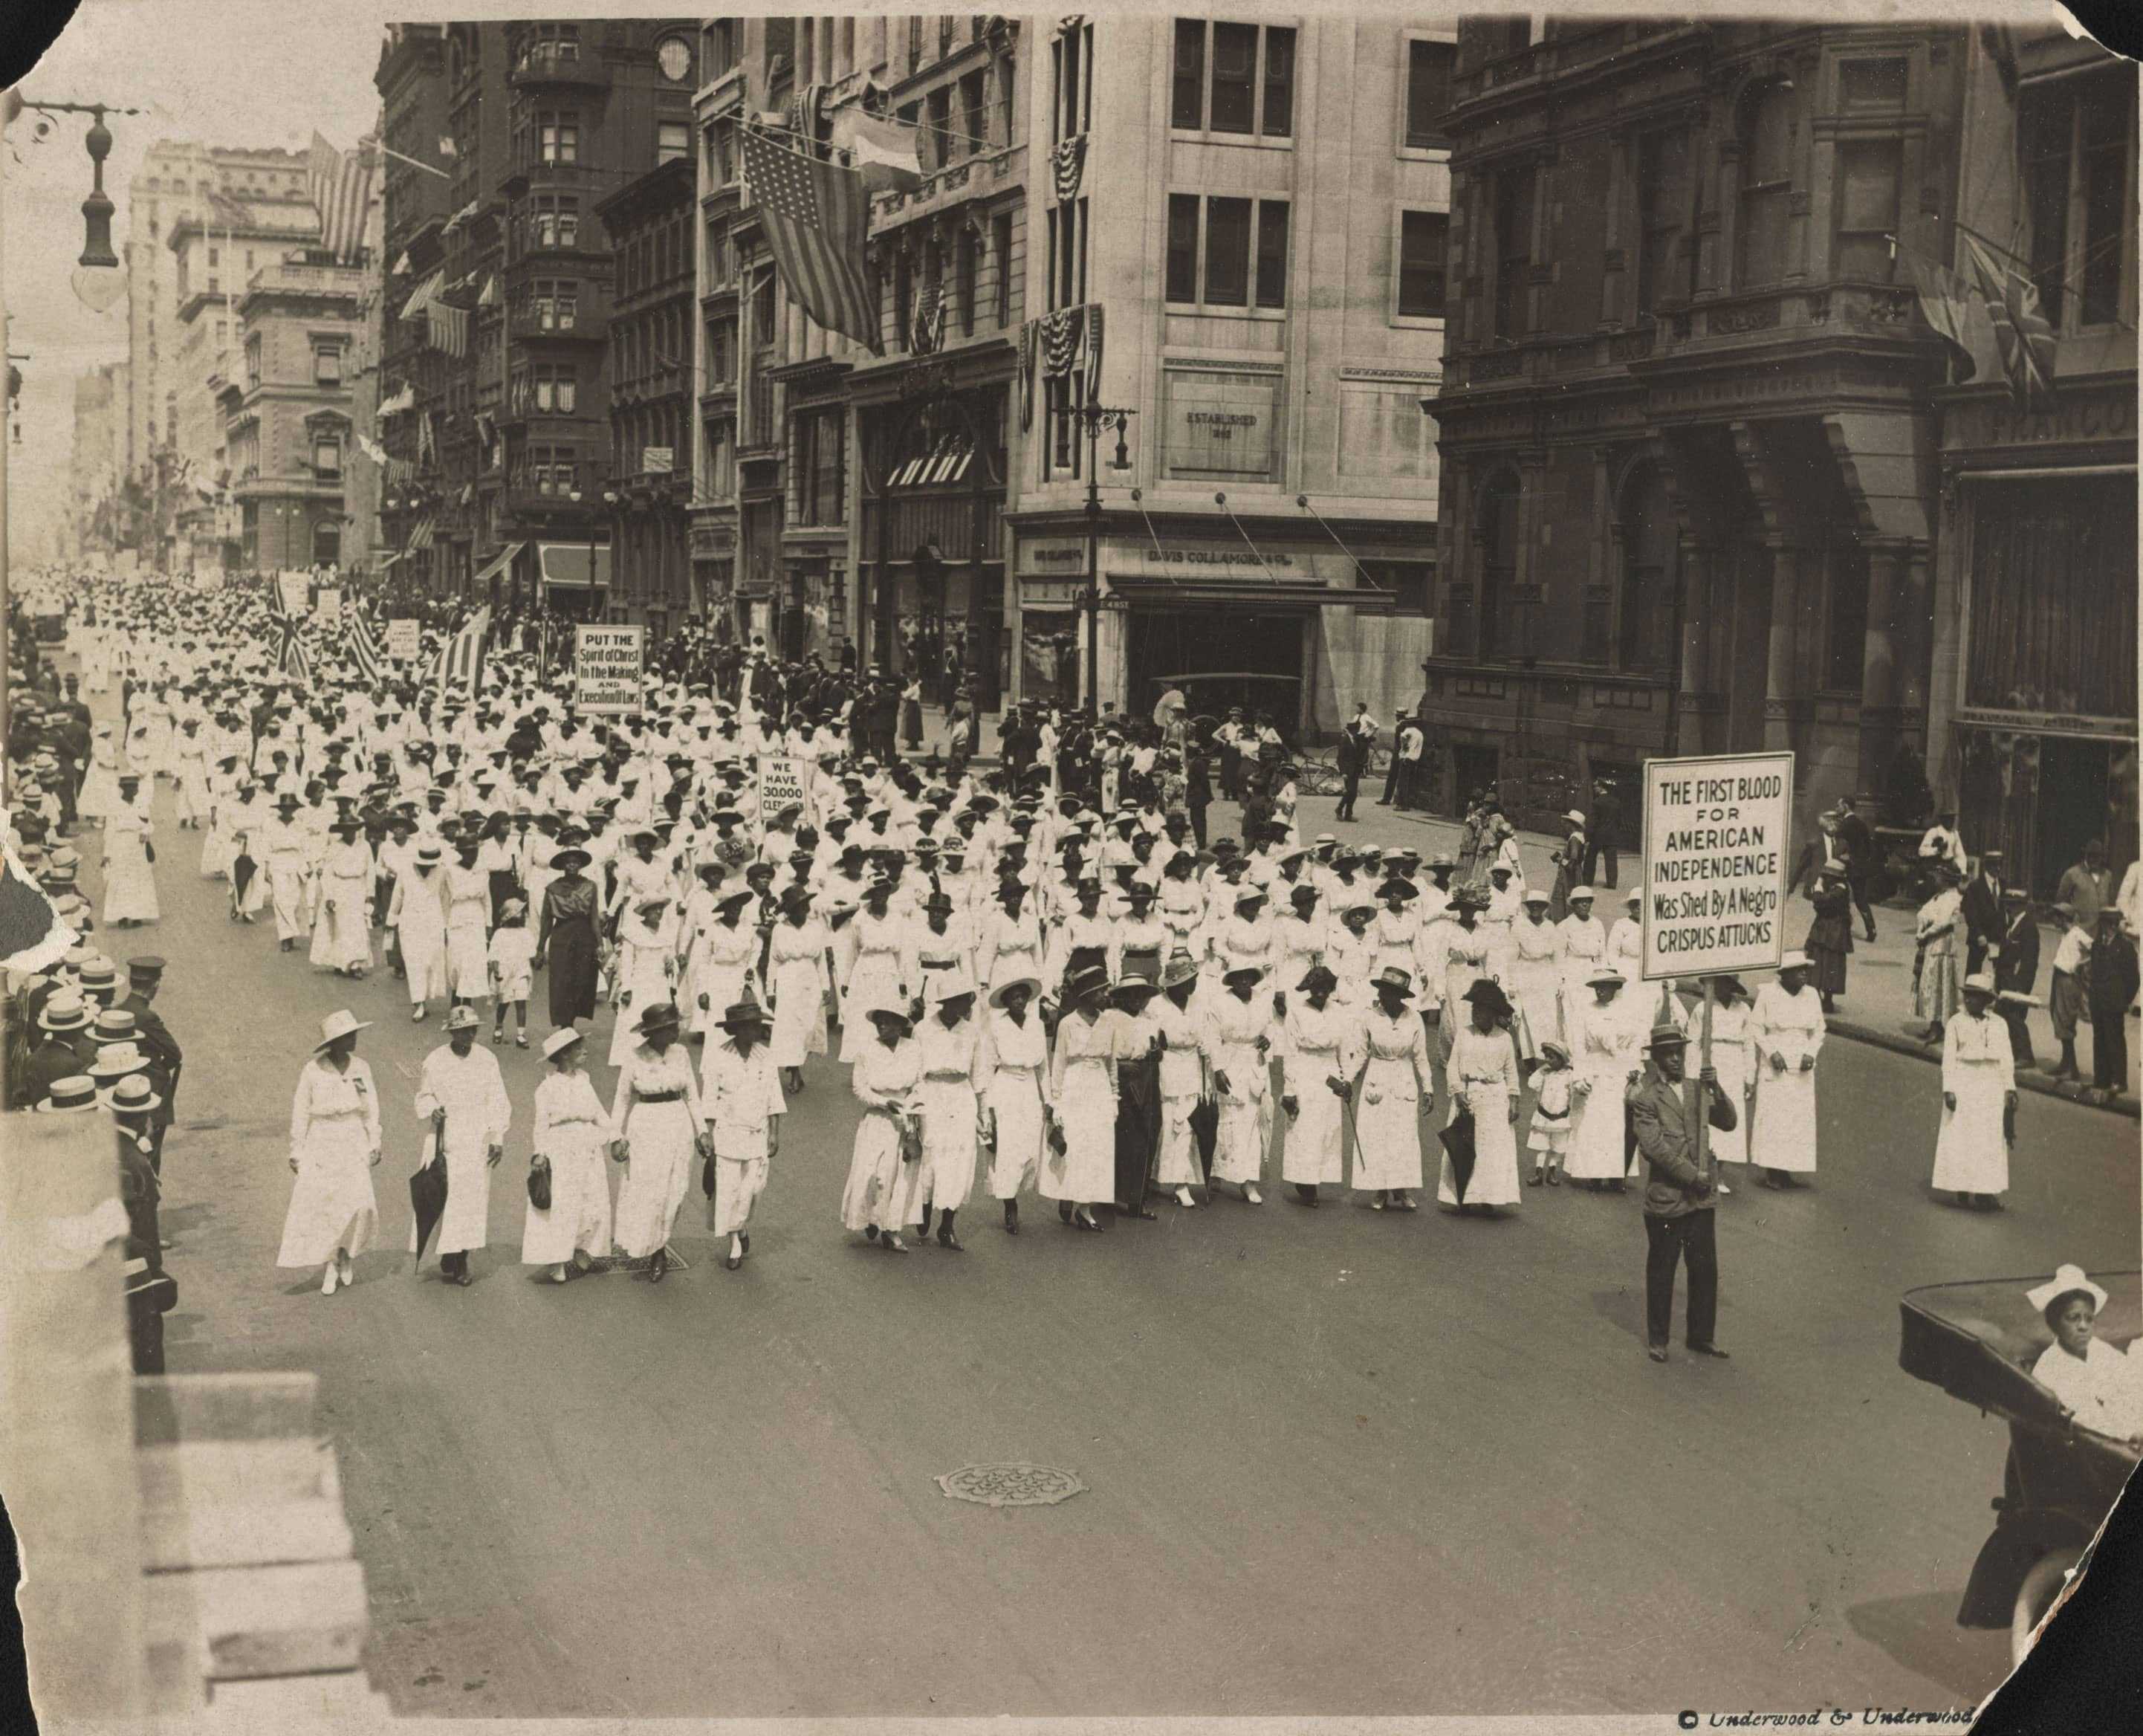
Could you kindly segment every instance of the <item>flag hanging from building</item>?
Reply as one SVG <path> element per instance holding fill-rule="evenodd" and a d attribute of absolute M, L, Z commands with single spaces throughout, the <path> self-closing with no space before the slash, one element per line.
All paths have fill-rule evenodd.
<path fill-rule="evenodd" d="M 867 195 L 888 190 L 913 191 L 923 178 L 918 131 L 916 128 L 867 114 L 853 104 L 834 111 L 831 141 L 837 149 L 846 151 L 855 170 L 860 174 Z"/>
<path fill-rule="evenodd" d="M 481 609 L 443 645 L 433 669 L 433 685 L 438 699 L 442 702 L 451 695 L 473 696 L 482 678 L 491 611 L 487 606 Z"/>
<path fill-rule="evenodd" d="M 355 443 L 366 457 L 376 464 L 384 466 L 389 459 L 384 448 L 374 440 L 362 432 L 354 433 Z"/>
<path fill-rule="evenodd" d="M 309 190 L 320 220 L 322 248 L 339 261 L 351 260 L 361 247 L 372 188 L 373 173 L 369 152 L 341 153 L 315 131 L 309 155 Z"/>
<path fill-rule="evenodd" d="M 275 625 L 277 640 L 274 659 L 278 671 L 293 680 L 309 685 L 312 677 L 309 660 L 299 636 L 300 617 L 285 606 L 280 584 L 271 583 L 269 592 L 269 606 Z"/>
<path fill-rule="evenodd" d="M 926 355 L 936 353 L 941 346 L 944 324 L 944 309 L 941 280 L 934 278 L 925 282 L 918 295 L 911 324 L 910 348 L 914 355 Z"/>
<path fill-rule="evenodd" d="M 1087 141 L 1085 133 L 1062 141 L 1052 153 L 1052 182 L 1057 204 L 1070 204 L 1078 195 L 1081 183 Z"/>
<path fill-rule="evenodd" d="M 353 612 L 349 616 L 346 636 L 346 649 L 349 656 L 367 684 L 376 684 L 384 679 L 386 672 L 385 660 L 371 630 L 369 621 L 362 613 Z"/>
<path fill-rule="evenodd" d="M 869 197 L 858 171 L 804 155 L 749 126 L 742 134 L 745 177 L 760 211 L 778 270 L 791 297 L 822 326 L 863 343 L 874 354 L 882 354 L 874 304 L 864 266 Z"/>
<path fill-rule="evenodd" d="M 1957 365 L 1957 381 L 1971 379 L 1976 372 L 1976 362 L 1964 334 L 1964 322 L 1969 290 L 1962 277 L 1946 265 L 1902 249 L 1916 286 L 1923 316 L 1930 328 L 1945 340 Z"/>
<path fill-rule="evenodd" d="M 469 314 L 435 298 L 425 309 L 428 339 L 431 347 L 454 358 L 462 358 L 467 355 Z"/>
<path fill-rule="evenodd" d="M 2027 410 L 2042 407 L 2052 400 L 2055 340 L 2036 288 L 2013 264 L 2003 268 L 1976 236 L 1959 228 L 1967 256 L 1992 322 L 1999 358 L 2017 406 Z"/>

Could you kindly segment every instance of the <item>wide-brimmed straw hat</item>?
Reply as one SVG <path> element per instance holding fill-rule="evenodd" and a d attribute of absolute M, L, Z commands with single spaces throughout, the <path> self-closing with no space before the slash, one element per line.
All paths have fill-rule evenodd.
<path fill-rule="evenodd" d="M 320 1038 L 314 1046 L 315 1054 L 340 1039 L 369 1027 L 372 1021 L 359 1021 L 352 1012 L 345 1009 L 332 1013 L 322 1021 Z"/>
<path fill-rule="evenodd" d="M 2108 1293 L 2089 1278 L 2077 1264 L 2065 1264 L 2058 1267 L 2051 1279 L 2026 1292 L 2027 1300 L 2042 1313 L 2056 1301 L 2071 1293 L 2083 1293 L 2091 1298 L 2095 1312 L 2104 1309 Z"/>
<path fill-rule="evenodd" d="M 1026 989 L 1031 999 L 1041 992 L 1041 985 L 1039 980 L 1031 976 L 1021 976 L 1008 979 L 992 988 L 988 994 L 988 1003 L 994 1007 L 1002 1007 L 1010 992 L 1016 989 Z"/>

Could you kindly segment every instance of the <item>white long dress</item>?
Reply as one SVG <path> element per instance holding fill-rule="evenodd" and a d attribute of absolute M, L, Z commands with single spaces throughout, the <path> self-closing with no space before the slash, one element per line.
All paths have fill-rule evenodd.
<path fill-rule="evenodd" d="M 146 815 L 137 809 L 122 803 L 107 817 L 104 828 L 104 850 L 107 858 L 103 920 L 108 925 L 117 921 L 156 922 L 160 917 L 160 908 L 147 847 L 154 828 Z"/>
<path fill-rule="evenodd" d="M 1959 1011 L 1945 1026 L 1941 1083 L 1943 1092 L 1955 1096 L 1957 1108 L 1942 1110 L 1932 1180 L 1935 1189 L 1999 1195 L 2008 1188 L 2009 1154 L 2003 1130 L 2005 1096 L 2016 1085 L 2009 1027 L 1998 1017 Z"/>
<path fill-rule="evenodd" d="M 1447 1127 L 1467 1109 L 1473 1115 L 1475 1160 L 1462 1203 L 1448 1150 L 1442 1158 L 1438 1192 L 1439 1204 L 1507 1206 L 1519 1203 L 1516 1132 L 1508 1111 L 1520 1089 L 1510 1037 L 1500 1029 L 1484 1033 L 1469 1027 L 1457 1034 L 1447 1066 L 1451 1081 L 1452 1100 Z"/>
<path fill-rule="evenodd" d="M 1361 1062 L 1356 1017 L 1329 1002 L 1321 1011 L 1311 1006 L 1304 996 L 1289 996 L 1279 1046 L 1284 1094 L 1294 1096 L 1298 1111 L 1284 1129 L 1281 1175 L 1285 1183 L 1307 1185 L 1339 1185 L 1344 1175 L 1344 1105 L 1329 1087 L 1330 1078 L 1349 1081 Z"/>
<path fill-rule="evenodd" d="M 1510 927 L 1507 946 L 1510 997 L 1521 1016 L 1518 1023 L 1520 1052 L 1527 1060 L 1538 1058 L 1541 1045 L 1550 1041 L 1562 1043 L 1561 992 L 1564 967 L 1564 937 L 1560 927 L 1544 922 L 1536 923 L 1522 914 Z"/>
<path fill-rule="evenodd" d="M 611 1120 L 586 1072 L 550 1072 L 539 1084 L 535 1095 L 533 1153 L 548 1160 L 551 1174 L 551 1207 L 546 1211 L 529 1205 L 525 1219 L 521 1260 L 527 1264 L 552 1265 L 567 1263 L 578 1250 L 599 1258 L 611 1251 L 612 1207 L 606 1165 Z"/>
<path fill-rule="evenodd" d="M 1423 1180 L 1420 1120 L 1422 1100 L 1433 1094 L 1433 1078 L 1425 1029 L 1417 1011 L 1404 1006 L 1395 1017 L 1387 1016 L 1379 1004 L 1364 1013 L 1359 1035 L 1364 1061 L 1354 1104 L 1357 1152 L 1353 1185 L 1359 1190 L 1418 1189 Z"/>
<path fill-rule="evenodd" d="M 1791 996 L 1774 980 L 1759 987 L 1749 1021 L 1756 1080 L 1754 1125 L 1747 1145 L 1751 1165 L 1792 1173 L 1813 1173 L 1817 1166 L 1818 1130 L 1815 1070 L 1802 1070 L 1802 1059 L 1814 1060 L 1827 1033 L 1819 993 L 1809 985 Z M 1784 1057 L 1784 1071 L 1776 1071 L 1774 1057 Z"/>
<path fill-rule="evenodd" d="M 705 1122 L 689 1054 L 676 1041 L 659 1054 L 641 1042 L 629 1050 L 616 1080 L 610 1120 L 611 1135 L 628 1142 L 626 1177 L 617 1195 L 615 1218 L 616 1240 L 622 1254 L 643 1259 L 665 1246 L 690 1185 L 695 1140 Z"/>
<path fill-rule="evenodd" d="M 1604 1006 L 1594 1002 L 1571 1008 L 1571 1060 L 1579 1081 L 1591 1087 L 1581 1098 L 1573 1089 L 1573 1121 L 1564 1173 L 1572 1180 L 1618 1180 L 1626 1174 L 1625 1106 L 1631 1075 L 1641 1064 L 1642 1040 L 1623 997 L 1618 996 Z"/>
<path fill-rule="evenodd" d="M 429 1130 L 433 1112 L 443 1108 L 448 1199 L 438 1230 L 438 1251 L 443 1255 L 483 1248 L 487 1238 L 492 1170 L 487 1160 L 490 1146 L 503 1144 L 511 1116 L 511 1105 L 497 1058 L 487 1048 L 473 1047 L 463 1056 L 444 1045 L 425 1056 L 414 1104 L 418 1120 L 427 1129 L 420 1165 L 430 1162 L 438 1148 Z"/>
<path fill-rule="evenodd" d="M 809 1056 L 827 1053 L 829 1039 L 826 1015 L 827 956 L 830 942 L 828 931 L 818 917 L 808 916 L 800 925 L 783 919 L 771 931 L 766 969 L 773 1013 L 770 1048 L 775 1066 L 801 1068 Z"/>
<path fill-rule="evenodd" d="M 903 1160 L 896 1110 L 912 1113 L 921 1080 L 918 1050 L 912 1039 L 903 1039 L 890 1047 L 874 1037 L 851 1069 L 851 1091 L 865 1108 L 856 1130 L 841 1208 L 843 1226 L 854 1232 L 874 1226 L 882 1233 L 896 1233 L 919 1220 L 922 1161 Z"/>
<path fill-rule="evenodd" d="M 1051 1094 L 1065 1138 L 1064 1153 L 1049 1152 L 1042 1163 L 1039 1191 L 1044 1198 L 1082 1204 L 1107 1202 L 1113 1198 L 1116 1091 L 1113 1066 L 1121 1043 L 1121 1021 L 1111 1011 L 1104 1011 L 1091 1025 L 1079 1012 L 1067 1013 L 1058 1026 L 1052 1064 Z"/>
<path fill-rule="evenodd" d="M 436 873 L 425 873 L 413 866 L 397 877 L 389 912 L 389 925 L 396 930 L 412 1006 L 447 995 L 445 909 L 442 883 Z"/>
<path fill-rule="evenodd" d="M 374 858 L 369 848 L 354 838 L 331 845 L 323 863 L 320 876 L 320 915 L 314 926 L 309 960 L 314 966 L 341 970 L 370 966 L 372 962 L 369 913 Z"/>
<path fill-rule="evenodd" d="M 276 1263 L 280 1268 L 323 1265 L 339 1249 L 354 1256 L 367 1248 L 377 1230 L 379 1214 L 369 1157 L 382 1142 L 379 1102 L 368 1063 L 354 1056 L 340 1072 L 316 1056 L 302 1068 L 292 1105 L 290 1151 L 298 1163 Z"/>
<path fill-rule="evenodd" d="M 737 1234 L 748 1228 L 753 1207 L 766 1185 L 770 1170 L 769 1141 L 771 1120 L 785 1111 L 785 1100 L 779 1081 L 777 1065 L 765 1043 L 756 1043 L 749 1056 L 740 1052 L 734 1041 L 726 1039 L 707 1048 L 702 1065 L 704 1113 L 714 1144 L 715 1190 L 710 1204 L 710 1228 L 717 1234 Z"/>
<path fill-rule="evenodd" d="M 917 1026 L 914 1034 L 922 1077 L 918 1093 L 923 1144 L 918 1199 L 939 1210 L 957 1211 L 966 1204 L 973 1193 L 977 1166 L 977 1136 L 980 1098 L 989 1076 L 984 1069 L 984 1045 L 977 1022 L 967 1016 L 948 1029 L 934 1012 Z"/>
<path fill-rule="evenodd" d="M 1166 1189 L 1204 1185 L 1196 1139 L 1190 1116 L 1208 1091 L 1210 1084 L 1203 1055 L 1205 1021 L 1194 1003 L 1180 1008 L 1165 993 L 1151 1002 L 1149 1016 L 1166 1041 L 1160 1057 L 1159 1076 L 1161 1125 L 1155 1169 L 1156 1183 Z"/>
<path fill-rule="evenodd" d="M 118 752 L 115 741 L 110 736 L 100 736 L 92 742 L 90 764 L 77 800 L 77 814 L 84 821 L 105 819 L 121 804 L 117 779 Z"/>
<path fill-rule="evenodd" d="M 488 991 L 488 940 L 492 915 L 489 877 L 484 870 L 454 863 L 444 870 L 445 927 L 445 963 L 448 992 L 454 997 L 473 1001 L 483 997 Z"/>
<path fill-rule="evenodd" d="M 615 968 L 618 1007 L 608 1058 L 611 1066 L 621 1066 L 640 1042 L 636 1021 L 648 1006 L 670 1002 L 678 918 L 673 908 L 665 908 L 652 925 L 637 912 L 627 917 L 621 926 Z"/>
<path fill-rule="evenodd" d="M 1017 1023 L 1003 1009 L 992 1009 L 982 1026 L 985 1105 L 995 1137 L 988 1167 L 988 1190 L 993 1199 L 1012 1199 L 1037 1185 L 1045 1155 L 1044 1092 L 1048 1085 L 1048 1046 L 1041 1019 L 1031 1011 Z"/>
<path fill-rule="evenodd" d="M 878 1041 L 869 1014 L 880 1010 L 907 1011 L 908 997 L 919 986 L 920 965 L 915 954 L 910 924 L 898 911 L 890 908 L 883 918 L 862 911 L 852 920 L 857 952 L 842 994 L 844 1040 L 840 1060 L 851 1063 Z"/>
<path fill-rule="evenodd" d="M 1709 1129 L 1709 1149 L 1717 1161 L 1740 1164 L 1747 1163 L 1748 1095 L 1753 1077 L 1753 1053 L 1749 1026 L 1750 1007 L 1739 1000 L 1730 1005 L 1713 1006 L 1710 1061 L 1718 1079 L 1720 1094 L 1733 1107 L 1737 1119 L 1732 1130 Z"/>
<path fill-rule="evenodd" d="M 705 1036 L 717 1028 L 727 1008 L 742 1000 L 748 987 L 760 1002 L 766 998 L 758 982 L 759 936 L 755 928 L 740 919 L 732 925 L 715 916 L 697 927 L 692 934 L 685 962 L 683 989 L 690 1030 Z"/>
<path fill-rule="evenodd" d="M 1229 992 L 1214 997 L 1208 1011 L 1205 1048 L 1215 1074 L 1227 1076 L 1227 1089 L 1215 1086 L 1218 1115 L 1212 1180 L 1244 1185 L 1259 1182 L 1269 1145 L 1273 1113 L 1267 1056 L 1256 1048 L 1257 1039 L 1277 1036 L 1269 1001 L 1253 989 L 1252 1000 L 1245 1003 Z"/>

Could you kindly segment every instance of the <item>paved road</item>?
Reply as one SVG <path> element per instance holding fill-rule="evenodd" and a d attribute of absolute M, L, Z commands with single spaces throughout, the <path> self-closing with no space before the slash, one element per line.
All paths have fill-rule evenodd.
<path fill-rule="evenodd" d="M 1824 1058 L 1819 1185 L 1785 1198 L 1740 1191 L 1721 1209 L 1725 1364 L 1652 1366 L 1641 1349 L 1641 1232 L 1636 1199 L 1541 1189 L 1507 1222 L 1230 1202 L 1078 1237 L 1037 1208 L 1017 1240 L 975 1212 L 965 1253 L 883 1254 L 844 1236 L 836 1214 L 854 1116 L 842 1068 L 811 1067 L 743 1271 L 725 1274 L 693 1199 L 677 1244 L 695 1264 L 659 1288 L 621 1274 L 538 1287 L 516 1265 L 536 1056 L 504 1051 L 518 1115 L 471 1289 L 411 1274 L 404 1180 L 418 1150 L 411 1084 L 439 1027 L 413 1030 L 391 977 L 353 985 L 276 953 L 271 929 L 229 926 L 221 889 L 195 877 L 198 836 L 159 828 L 162 924 L 105 942 L 171 960 L 161 1008 L 189 1052 L 164 1210 L 182 1297 L 170 1335 L 172 1370 L 311 1369 L 319 1372 L 373 1601 L 369 1672 L 400 1713 L 537 1715 L 1588 1712 L 1970 1701 L 2000 1679 L 2004 1638 L 1958 1631 L 1950 1620 L 1998 1486 L 2004 1432 L 1895 1368 L 1898 1296 L 1923 1282 L 2133 1261 L 2139 1175 L 2132 1125 L 2048 1099 L 2026 1099 L 2016 1187 L 2002 1216 L 1962 1214 L 1928 1197 L 1938 1076 L 1924 1064 L 1841 1042 Z M 383 1241 L 336 1298 L 272 1264 L 285 1201 L 288 1095 L 322 1016 L 345 1003 L 381 1021 L 364 1041 L 389 1108 Z M 997 1511 L 942 1499 L 935 1475 L 997 1459 L 1072 1467 L 1091 1490 L 1055 1508 Z"/>

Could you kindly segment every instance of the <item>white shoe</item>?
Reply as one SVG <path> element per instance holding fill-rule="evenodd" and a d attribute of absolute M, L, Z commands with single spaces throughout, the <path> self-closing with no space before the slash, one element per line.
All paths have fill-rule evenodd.
<path fill-rule="evenodd" d="M 339 1252 L 336 1263 L 339 1285 L 349 1288 L 354 1283 L 354 1270 L 351 1258 L 345 1253 Z"/>
<path fill-rule="evenodd" d="M 338 1283 L 338 1269 L 332 1262 L 325 1269 L 321 1286 L 321 1293 L 324 1296 L 331 1296 L 335 1293 Z"/>
<path fill-rule="evenodd" d="M 1175 1199 L 1180 1206 L 1185 1209 L 1194 1209 L 1197 1203 L 1193 1196 L 1188 1185 L 1178 1186 L 1175 1191 Z"/>
<path fill-rule="evenodd" d="M 1247 1203 L 1255 1205 L 1261 1204 L 1263 1201 L 1262 1196 L 1255 1184 L 1245 1185 L 1245 1197 Z"/>
<path fill-rule="evenodd" d="M 412 1019 L 413 1022 L 422 1022 L 427 1018 L 427 1004 L 420 1002 L 413 1006 Z"/>

